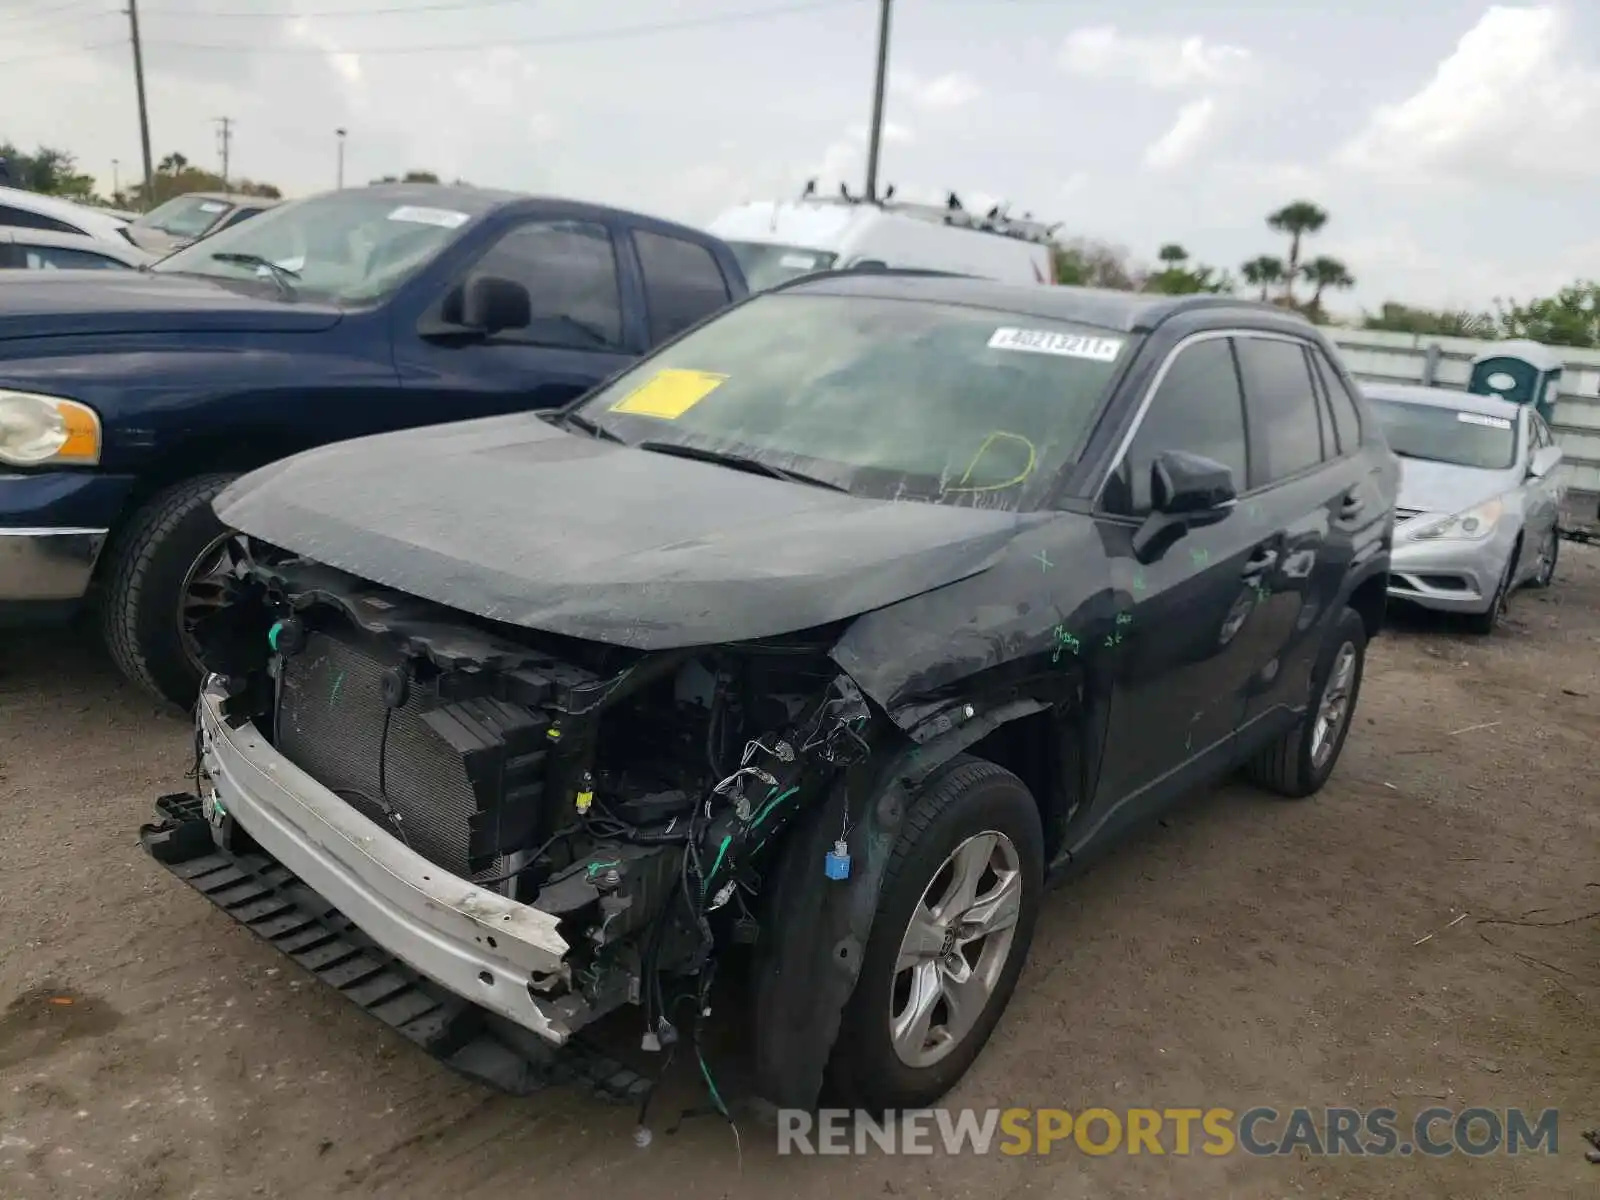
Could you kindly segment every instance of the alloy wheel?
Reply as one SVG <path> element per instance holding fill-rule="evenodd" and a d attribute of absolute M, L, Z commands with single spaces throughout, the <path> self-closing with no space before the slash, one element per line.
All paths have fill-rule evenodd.
<path fill-rule="evenodd" d="M 953 850 L 922 892 L 903 936 L 890 992 L 889 1032 L 897 1057 L 912 1069 L 930 1067 L 958 1048 L 982 1018 L 1009 959 L 1022 906 L 1023 879 L 1018 848 L 1007 835 L 992 830 L 969 837 Z"/>
<path fill-rule="evenodd" d="M 230 562 L 226 547 L 232 533 L 225 533 L 213 539 L 196 557 L 185 576 L 179 595 L 177 616 L 184 653 L 197 669 L 201 666 L 199 646 L 194 633 L 200 622 L 220 608 L 224 604 L 226 579 Z"/>
<path fill-rule="evenodd" d="M 1339 736 L 1349 717 L 1350 702 L 1354 684 L 1357 655 L 1354 644 L 1347 641 L 1341 644 L 1336 654 L 1319 702 L 1312 731 L 1311 756 L 1313 767 L 1320 771 L 1327 762 L 1338 743 Z"/>

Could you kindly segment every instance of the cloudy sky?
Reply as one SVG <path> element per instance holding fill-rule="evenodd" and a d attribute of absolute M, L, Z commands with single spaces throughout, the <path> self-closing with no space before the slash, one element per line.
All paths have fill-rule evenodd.
<path fill-rule="evenodd" d="M 1599 271 L 1600 3 L 1492 7 L 1475 0 L 1350 0 L 1328 6 L 1247 0 L 896 0 L 882 178 L 905 193 L 999 199 L 1149 258 L 1168 240 L 1225 267 L 1282 247 L 1262 218 L 1287 200 L 1312 198 L 1332 213 L 1311 251 L 1342 257 L 1359 281 L 1348 308 L 1394 298 L 1433 305 L 1484 306 L 1496 295 L 1526 296 Z M 419 167 L 489 185 L 603 200 L 700 224 L 731 202 L 789 194 L 806 179 L 862 181 L 877 0 L 184 0 L 140 0 L 155 157 L 177 150 L 204 166 L 218 163 L 215 117 L 234 119 L 233 171 L 302 194 L 334 185 L 337 127 L 347 127 L 347 182 Z M 65 147 L 108 186 L 114 158 L 125 181 L 140 160 L 132 66 L 121 0 L 0 0 L 0 140 Z"/>

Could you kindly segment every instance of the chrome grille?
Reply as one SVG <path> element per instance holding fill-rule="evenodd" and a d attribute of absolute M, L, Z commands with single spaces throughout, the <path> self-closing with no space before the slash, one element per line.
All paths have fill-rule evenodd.
<path fill-rule="evenodd" d="M 469 876 L 469 824 L 479 805 L 460 756 L 423 722 L 421 714 L 438 704 L 432 688 L 414 684 L 405 704 L 391 713 L 386 744 L 381 679 L 388 665 L 358 647 L 323 633 L 311 633 L 303 650 L 284 660 L 277 729 L 278 749 L 289 759 L 378 825 L 400 834 L 411 848 L 441 867 L 464 878 L 485 878 L 503 873 L 508 861 L 501 857 Z M 379 750 L 384 754 L 383 789 L 379 785 Z"/>

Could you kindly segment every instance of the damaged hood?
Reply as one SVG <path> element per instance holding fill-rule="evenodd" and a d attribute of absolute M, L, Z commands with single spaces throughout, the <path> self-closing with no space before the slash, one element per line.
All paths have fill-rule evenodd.
<path fill-rule="evenodd" d="M 532 629 L 650 650 L 770 637 L 856 616 L 982 572 L 1035 516 L 932 504 L 872 500 L 570 434 L 529 414 L 366 438 L 309 451 L 246 476 L 217 498 L 215 509 L 226 524 L 293 553 L 464 612 Z"/>

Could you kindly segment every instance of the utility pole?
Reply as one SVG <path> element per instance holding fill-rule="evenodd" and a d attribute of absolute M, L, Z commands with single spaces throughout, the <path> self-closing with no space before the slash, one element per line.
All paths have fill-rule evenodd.
<path fill-rule="evenodd" d="M 111 161 L 113 176 L 113 187 L 112 191 L 115 204 L 115 197 L 120 196 L 120 178 L 119 171 L 120 163 L 118 159 L 114 158 Z"/>
<path fill-rule="evenodd" d="M 876 72 L 874 89 L 872 119 L 870 128 L 866 185 L 866 198 L 870 203 L 877 200 L 877 184 L 885 99 L 892 0 L 880 0 Z"/>
<path fill-rule="evenodd" d="M 147 209 L 152 206 L 154 195 L 153 191 L 154 173 L 142 57 L 142 51 L 137 12 L 137 0 L 128 0 L 129 7 L 124 11 L 129 18 L 140 128 L 144 176 L 144 204 Z"/>
<path fill-rule="evenodd" d="M 336 187 L 342 190 L 344 186 L 344 165 L 346 129 L 342 128 L 336 128 L 337 152 Z"/>
<path fill-rule="evenodd" d="M 232 121 L 230 117 L 223 116 L 215 119 L 218 126 L 218 139 L 221 162 L 221 169 L 222 191 L 229 191 L 229 175 L 232 129 Z"/>

